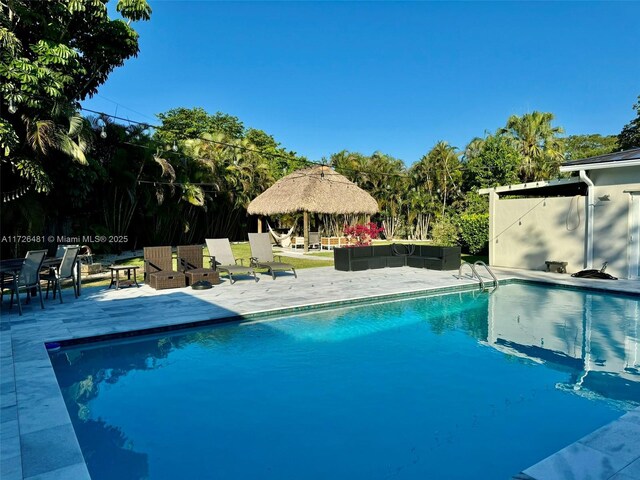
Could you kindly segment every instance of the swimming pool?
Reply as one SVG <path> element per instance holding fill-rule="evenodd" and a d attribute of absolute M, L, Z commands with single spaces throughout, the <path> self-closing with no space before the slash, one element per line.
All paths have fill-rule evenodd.
<path fill-rule="evenodd" d="M 302 313 L 281 318 L 229 324 L 64 348 L 51 358 L 92 479 L 259 478 L 399 478 L 507 478 L 640 404 L 639 298 L 548 287 L 515 284 L 503 286 L 492 295 L 469 292 Z"/>

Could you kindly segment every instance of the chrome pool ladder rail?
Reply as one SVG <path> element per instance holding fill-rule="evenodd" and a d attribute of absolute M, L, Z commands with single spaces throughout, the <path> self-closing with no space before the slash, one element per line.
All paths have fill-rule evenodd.
<path fill-rule="evenodd" d="M 474 266 L 483 266 L 492 278 L 494 283 L 494 289 L 493 291 L 497 290 L 499 286 L 499 282 L 496 276 L 493 272 L 488 265 L 486 265 L 483 261 L 477 260 L 479 261 L 474 262 Z"/>
<path fill-rule="evenodd" d="M 462 279 L 462 270 L 465 265 L 468 265 L 471 270 L 472 274 L 471 273 L 471 278 L 477 278 L 479 281 L 481 290 L 485 291 L 484 290 L 484 282 L 480 276 L 478 274 L 475 268 L 474 264 L 468 263 L 470 262 L 463 261 L 460 266 L 459 269 L 458 279 Z"/>
<path fill-rule="evenodd" d="M 470 278 L 476 278 L 479 282 L 480 287 L 483 292 L 485 289 L 485 283 L 482 277 L 478 273 L 476 267 L 480 266 L 484 267 L 493 279 L 493 289 L 491 293 L 497 289 L 499 285 L 498 279 L 489 267 L 485 263 L 481 261 L 477 261 L 472 264 L 463 260 L 459 268 L 458 278 L 461 279 L 462 277 L 462 270 L 465 265 L 468 265 L 472 273 Z"/>

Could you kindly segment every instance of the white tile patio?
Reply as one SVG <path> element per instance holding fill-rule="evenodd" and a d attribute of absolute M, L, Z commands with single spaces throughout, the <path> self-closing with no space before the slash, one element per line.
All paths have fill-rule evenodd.
<path fill-rule="evenodd" d="M 88 473 L 44 345 L 46 341 L 65 340 L 210 320 L 258 312 L 342 301 L 363 300 L 381 296 L 472 285 L 477 283 L 468 279 L 458 280 L 452 272 L 441 272 L 404 267 L 360 272 L 339 272 L 330 267 L 299 270 L 299 279 L 283 273 L 274 281 L 264 274 L 257 284 L 248 277 L 231 286 L 227 281 L 211 290 L 195 291 L 189 288 L 156 292 L 149 287 L 108 290 L 104 287 L 83 289 L 82 296 L 77 300 L 66 290 L 64 304 L 49 300 L 44 311 L 36 301 L 26 307 L 23 317 L 3 306 L 0 320 L 0 395 L 2 402 L 0 433 L 0 472 L 3 480 L 24 479 L 89 479 Z M 630 437 L 638 426 L 635 417 L 623 417 L 608 428 L 599 430 L 568 451 L 564 450 L 524 472 L 534 478 L 578 478 L 559 476 L 567 472 L 579 472 L 583 452 L 586 448 L 600 453 L 611 465 L 611 469 L 601 468 L 602 475 L 592 478 L 634 478 L 639 480 L 640 436 Z M 495 269 L 500 279 L 520 278 L 544 282 L 591 287 L 640 294 L 640 282 L 572 279 L 565 275 L 499 269 Z M 626 445 L 616 453 L 616 442 Z M 568 471 L 565 465 L 574 465 Z"/>

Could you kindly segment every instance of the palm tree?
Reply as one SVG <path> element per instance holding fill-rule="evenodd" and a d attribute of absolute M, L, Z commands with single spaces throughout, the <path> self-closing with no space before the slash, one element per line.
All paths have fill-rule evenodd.
<path fill-rule="evenodd" d="M 403 212 L 405 201 L 405 194 L 408 181 L 404 165 L 402 161 L 380 152 L 374 152 L 369 161 L 368 185 L 362 186 L 378 201 L 386 238 L 393 238 L 403 223 Z"/>
<path fill-rule="evenodd" d="M 371 184 L 369 174 L 371 158 L 356 152 L 351 152 L 344 150 L 339 152 L 331 155 L 329 163 L 331 167 L 357 185 L 366 190 L 368 190 L 367 186 Z"/>
<path fill-rule="evenodd" d="M 222 134 L 204 134 L 198 139 L 185 140 L 182 145 L 189 167 L 186 177 L 190 182 L 184 190 L 183 200 L 208 210 L 207 221 L 207 234 L 231 236 L 249 202 L 273 183 L 272 170 L 268 157 L 256 151 L 256 147 L 248 140 L 232 139 Z M 196 184 L 203 184 L 205 188 Z"/>
<path fill-rule="evenodd" d="M 552 127 L 551 122 L 555 119 L 552 113 L 535 111 L 521 116 L 512 115 L 508 120 L 505 128 L 501 129 L 499 133 L 506 135 L 510 138 L 522 157 L 520 169 L 520 177 L 523 182 L 544 179 L 557 174 L 559 165 L 563 158 L 562 143 L 557 136 L 565 131 L 559 127 Z"/>
<path fill-rule="evenodd" d="M 484 146 L 486 140 L 484 138 L 474 137 L 468 144 L 465 149 L 463 156 L 465 162 L 468 162 L 473 159 L 479 156 Z"/>
<path fill-rule="evenodd" d="M 459 191 L 462 180 L 462 174 L 460 160 L 460 154 L 455 147 L 450 145 L 445 141 L 439 141 L 427 155 L 424 159 L 426 164 L 427 170 L 432 180 L 436 196 L 440 199 L 442 206 L 441 214 L 444 216 L 446 207 L 456 196 Z"/>

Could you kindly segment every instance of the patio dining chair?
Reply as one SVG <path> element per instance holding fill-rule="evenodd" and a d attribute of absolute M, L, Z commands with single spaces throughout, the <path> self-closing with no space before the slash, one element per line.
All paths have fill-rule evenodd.
<path fill-rule="evenodd" d="M 63 258 L 68 247 L 79 247 L 79 245 L 73 245 L 69 244 L 67 245 L 61 244 L 57 246 L 55 257 L 58 258 Z"/>
<path fill-rule="evenodd" d="M 282 271 L 287 271 L 291 270 L 297 279 L 297 275 L 293 265 L 279 261 L 274 261 L 273 251 L 269 239 L 269 233 L 249 233 L 249 241 L 252 255 L 251 260 L 252 266 L 255 268 L 267 268 L 274 281 L 276 277 L 274 273 Z"/>
<path fill-rule="evenodd" d="M 173 259 L 170 245 L 160 247 L 144 247 L 144 275 L 145 281 L 153 288 L 158 290 L 172 288 L 180 288 L 185 286 L 186 280 L 184 273 L 173 270 Z"/>
<path fill-rule="evenodd" d="M 243 265 L 243 260 L 235 258 L 228 238 L 220 238 L 216 239 L 206 239 L 207 248 L 209 252 L 211 267 L 216 269 L 221 272 L 226 273 L 229 277 L 231 285 L 236 282 L 233 275 L 252 275 L 257 283 L 258 279 L 253 268 L 249 265 Z"/>
<path fill-rule="evenodd" d="M 79 246 L 67 246 L 64 251 L 61 263 L 58 268 L 51 268 L 48 274 L 41 275 L 41 281 L 47 281 L 47 285 L 45 298 L 48 298 L 48 295 L 51 284 L 53 283 L 53 298 L 56 298 L 56 289 L 59 295 L 60 303 L 63 303 L 61 285 L 61 280 L 67 279 L 71 279 L 73 282 L 74 297 L 78 299 L 78 292 L 76 280 L 75 265 L 78 260 Z"/>
<path fill-rule="evenodd" d="M 197 282 L 202 281 L 207 281 L 213 284 L 219 284 L 219 274 L 214 268 L 203 268 L 203 246 L 199 245 L 190 245 L 186 246 L 177 246 L 178 269 L 184 273 L 187 281 L 187 285 L 192 285 Z"/>
<path fill-rule="evenodd" d="M 318 232 L 309 232 L 309 248 L 320 248 L 320 233 Z"/>
<path fill-rule="evenodd" d="M 27 292 L 26 303 L 30 303 L 30 293 L 32 288 L 38 291 L 42 310 L 44 305 L 40 283 L 40 272 L 47 250 L 34 250 L 27 252 L 24 262 L 19 272 L 15 284 L 13 281 L 10 285 L 11 290 L 10 305 L 12 309 L 14 292 L 17 298 L 19 313 L 22 316 L 22 307 L 20 300 L 19 291 L 24 288 Z"/>

